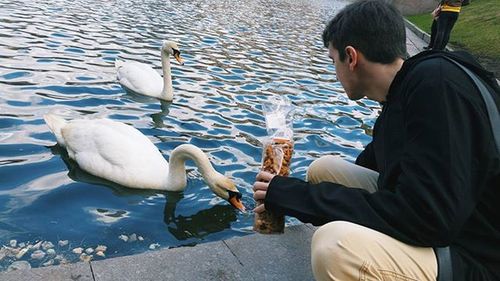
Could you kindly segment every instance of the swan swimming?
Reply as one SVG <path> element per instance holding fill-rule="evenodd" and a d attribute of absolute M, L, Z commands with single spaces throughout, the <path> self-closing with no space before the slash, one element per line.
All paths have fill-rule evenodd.
<path fill-rule="evenodd" d="M 206 154 L 199 148 L 191 144 L 183 144 L 175 148 L 170 155 L 170 164 L 165 160 L 159 150 L 145 135 L 133 127 L 120 122 L 107 119 L 79 119 L 67 121 L 60 117 L 53 114 L 46 114 L 44 119 L 50 129 L 54 134 L 59 144 L 67 150 L 69 158 L 77 162 L 80 168 L 91 174 L 130 188 L 163 190 L 170 191 L 181 191 L 185 189 L 187 184 L 186 177 L 185 161 L 190 159 L 194 161 L 205 181 L 214 194 L 228 201 L 233 206 L 242 211 L 246 210 L 241 201 L 242 195 L 237 189 L 233 181 L 216 171 L 211 164 Z"/>
<path fill-rule="evenodd" d="M 181 56 L 179 48 L 175 42 L 169 41 L 164 41 L 161 48 L 161 60 L 162 64 L 163 78 L 150 66 L 146 64 L 133 61 L 126 62 L 121 60 L 116 60 L 115 65 L 117 72 L 117 78 L 122 87 L 128 90 L 138 94 L 154 97 L 162 100 L 169 101 L 173 101 L 173 92 L 171 74 L 170 58 L 171 54 L 182 66 L 184 62 Z"/>

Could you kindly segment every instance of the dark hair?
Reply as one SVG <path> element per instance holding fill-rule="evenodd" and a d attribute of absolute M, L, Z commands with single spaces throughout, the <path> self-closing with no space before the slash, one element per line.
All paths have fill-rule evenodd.
<path fill-rule="evenodd" d="M 380 0 L 366 0 L 350 4 L 341 10 L 327 25 L 323 32 L 322 37 L 325 47 L 331 45 L 339 51 L 340 60 L 344 62 L 345 56 L 345 47 L 350 45 L 359 50 L 370 61 L 386 64 L 391 63 L 397 58 L 405 58 L 406 54 L 406 35 L 404 21 L 400 13 L 395 7 Z"/>

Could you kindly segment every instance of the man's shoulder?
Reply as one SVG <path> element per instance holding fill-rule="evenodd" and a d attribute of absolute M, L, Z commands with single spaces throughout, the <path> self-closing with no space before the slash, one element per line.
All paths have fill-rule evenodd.
<path fill-rule="evenodd" d="M 405 84 L 413 82 L 420 83 L 435 83 L 438 81 L 455 84 L 469 84 L 470 80 L 467 74 L 454 62 L 457 62 L 471 71 L 480 77 L 485 81 L 491 81 L 492 73 L 487 71 L 479 65 L 479 64 L 470 54 L 463 52 L 447 52 L 427 51 L 418 54 L 406 60 L 399 74 L 403 80 L 402 83 Z"/>
<path fill-rule="evenodd" d="M 441 71 L 449 69 L 460 69 L 453 61 L 457 62 L 478 75 L 478 76 L 488 78 L 493 77 L 493 74 L 482 67 L 476 59 L 469 53 L 462 51 L 449 52 L 443 51 L 424 51 L 408 59 L 405 63 L 407 69 L 417 71 L 429 71 L 433 72 L 437 71 Z"/>
<path fill-rule="evenodd" d="M 436 73 L 441 72 L 449 68 L 458 68 L 449 60 L 451 59 L 458 60 L 452 56 L 452 57 L 445 53 L 423 52 L 409 59 L 405 62 L 405 66 L 408 72 L 419 72 L 426 73 L 431 75 L 435 75 Z M 463 59 L 459 59 L 458 61 L 463 62 Z"/>
<path fill-rule="evenodd" d="M 399 74 L 402 84 L 412 87 L 415 85 L 409 85 L 414 83 L 421 84 L 434 83 L 441 81 L 447 80 L 453 76 L 448 74 L 455 72 L 453 71 L 454 66 L 448 61 L 445 58 L 437 56 L 430 57 L 421 57 L 416 59 L 412 58 L 408 59 L 404 64 Z"/>
<path fill-rule="evenodd" d="M 464 51 L 448 52 L 431 52 L 423 52 L 405 61 L 407 72 L 411 72 L 411 76 L 424 76 L 428 79 L 436 80 L 433 77 L 441 77 L 442 80 L 462 84 L 469 84 L 473 83 L 469 76 L 462 68 L 467 69 L 485 83 L 486 83 L 490 91 L 495 92 L 500 97 L 500 88 L 493 73 L 483 68 L 475 58 L 470 54 Z"/>
<path fill-rule="evenodd" d="M 433 57 L 422 60 L 421 60 L 415 63 L 414 64 L 409 70 L 412 74 L 419 73 L 423 74 L 427 74 L 428 76 L 435 77 L 435 75 L 442 72 L 442 67 L 443 63 L 447 66 L 449 62 L 447 62 L 445 58 L 439 57 Z"/>

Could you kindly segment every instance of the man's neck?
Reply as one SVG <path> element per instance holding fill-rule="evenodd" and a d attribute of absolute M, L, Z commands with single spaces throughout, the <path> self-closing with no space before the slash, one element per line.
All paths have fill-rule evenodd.
<path fill-rule="evenodd" d="M 366 95 L 367 98 L 375 101 L 382 102 L 386 101 L 386 96 L 388 95 L 389 89 L 396 75 L 401 68 L 404 62 L 405 61 L 399 58 L 391 64 L 382 64 L 378 63 L 366 62 L 366 67 L 363 68 L 364 70 L 362 74 L 364 77 L 363 82 Z"/>

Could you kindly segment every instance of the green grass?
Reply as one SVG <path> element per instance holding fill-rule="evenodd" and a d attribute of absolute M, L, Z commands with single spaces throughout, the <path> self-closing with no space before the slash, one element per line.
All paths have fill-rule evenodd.
<path fill-rule="evenodd" d="M 471 0 L 471 4 L 467 6 L 463 7 L 458 19 L 452 31 L 449 43 L 454 47 L 467 50 L 479 57 L 485 57 L 489 59 L 500 63 L 500 0 Z M 430 13 L 411 16 L 407 16 L 407 19 L 423 30 L 430 34 L 430 30 L 432 19 Z"/>

